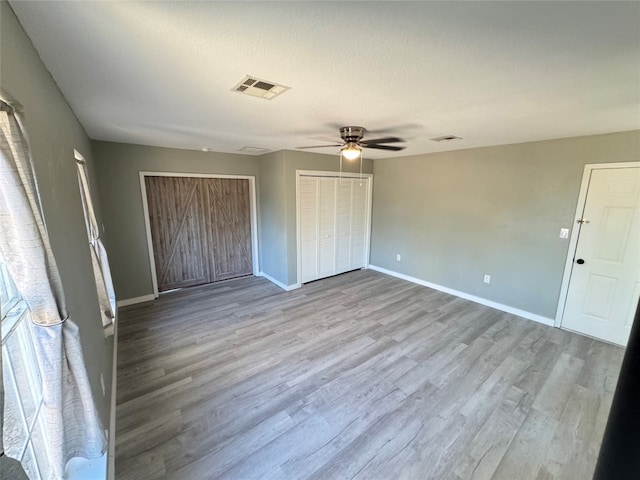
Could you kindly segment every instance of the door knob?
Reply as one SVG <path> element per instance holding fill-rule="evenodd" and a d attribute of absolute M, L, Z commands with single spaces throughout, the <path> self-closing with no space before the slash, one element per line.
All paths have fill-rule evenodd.
<path fill-rule="evenodd" d="M 576 263 L 581 265 L 585 263 L 585 260 L 580 258 L 581 259 L 577 259 L 576 262 Z"/>

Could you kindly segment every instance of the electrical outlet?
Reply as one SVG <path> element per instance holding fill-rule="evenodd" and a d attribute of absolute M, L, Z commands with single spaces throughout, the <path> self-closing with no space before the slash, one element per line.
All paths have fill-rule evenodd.
<path fill-rule="evenodd" d="M 398 262 L 401 261 L 401 256 L 402 255 L 398 254 L 396 255 L 396 259 Z"/>
<path fill-rule="evenodd" d="M 561 228 L 560 231 L 559 238 L 565 239 L 569 238 L 569 229 L 567 228 Z"/>
<path fill-rule="evenodd" d="M 491 283 L 491 275 L 485 274 L 483 280 L 484 283 L 489 284 Z"/>
<path fill-rule="evenodd" d="M 102 390 L 103 396 L 106 396 L 106 390 L 104 378 L 104 376 L 101 372 L 100 379 Z"/>

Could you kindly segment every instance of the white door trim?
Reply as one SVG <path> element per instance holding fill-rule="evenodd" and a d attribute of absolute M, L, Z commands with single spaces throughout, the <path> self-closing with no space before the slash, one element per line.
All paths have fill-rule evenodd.
<path fill-rule="evenodd" d="M 139 173 L 145 226 L 148 251 L 152 280 L 154 298 L 159 298 L 159 293 L 151 233 L 146 190 L 145 177 L 150 176 L 182 177 L 201 178 L 218 178 L 245 179 L 249 181 L 250 193 L 250 211 L 251 225 L 252 247 L 252 260 L 253 276 L 259 276 L 259 256 L 257 232 L 257 213 L 256 188 L 255 176 L 243 175 L 211 174 L 204 174 L 177 172 L 164 172 L 140 171 Z"/>
<path fill-rule="evenodd" d="M 592 172 L 597 169 L 606 169 L 625 168 L 640 167 L 640 162 L 618 162 L 612 163 L 586 164 L 584 168 L 581 186 L 578 198 L 577 205 L 572 225 L 567 254 L 556 315 L 554 323 L 554 327 L 561 327 L 566 303 L 571 275 L 574 263 L 574 258 L 577 246 L 579 228 L 575 228 L 578 220 L 582 218 L 587 198 L 589 184 Z"/>
<path fill-rule="evenodd" d="M 365 174 L 328 171 L 302 170 L 296 170 L 296 250 L 297 272 L 296 284 L 291 289 L 300 288 L 302 284 L 301 280 L 302 276 L 301 249 L 300 214 L 300 183 L 299 181 L 301 176 L 347 178 L 360 178 L 365 179 L 368 183 L 368 193 L 366 219 L 365 263 L 364 268 L 369 268 L 370 248 L 371 230 L 373 174 Z"/>

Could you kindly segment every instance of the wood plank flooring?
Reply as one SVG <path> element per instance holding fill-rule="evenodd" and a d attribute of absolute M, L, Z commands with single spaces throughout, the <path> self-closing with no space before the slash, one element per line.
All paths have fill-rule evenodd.
<path fill-rule="evenodd" d="M 592 476 L 623 354 L 621 348 L 539 324 L 369 270 L 361 270 L 309 284 L 287 293 L 263 279 L 251 277 L 164 294 L 159 300 L 120 310 L 117 406 L 116 479 L 264 479 L 551 480 L 583 480 Z"/>

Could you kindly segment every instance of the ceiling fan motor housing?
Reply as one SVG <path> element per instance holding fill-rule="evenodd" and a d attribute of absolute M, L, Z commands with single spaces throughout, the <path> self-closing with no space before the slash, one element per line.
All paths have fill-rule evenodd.
<path fill-rule="evenodd" d="M 340 132 L 341 138 L 346 142 L 356 142 L 360 141 L 363 137 L 366 131 L 365 127 L 353 126 L 349 126 L 347 127 L 341 127 Z"/>

